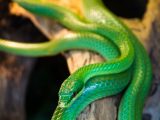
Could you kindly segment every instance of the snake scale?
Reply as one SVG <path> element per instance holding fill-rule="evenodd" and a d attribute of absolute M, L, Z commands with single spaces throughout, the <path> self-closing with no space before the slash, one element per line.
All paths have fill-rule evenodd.
<path fill-rule="evenodd" d="M 10 52 L 19 55 L 30 56 L 34 57 L 41 56 L 46 56 L 55 55 L 63 51 L 74 49 L 84 49 L 93 51 L 98 53 L 107 60 L 105 62 L 87 65 L 79 69 L 67 78 L 63 83 L 59 91 L 59 100 L 58 105 L 53 115 L 52 120 L 75 120 L 76 118 L 85 107 L 92 102 L 100 98 L 120 93 L 122 90 L 126 89 L 124 94 L 120 103 L 118 115 L 118 120 L 142 120 L 142 112 L 144 104 L 145 99 L 149 91 L 151 84 L 151 79 L 152 75 L 151 64 L 148 56 L 144 48 L 135 35 L 114 15 L 104 6 L 102 0 L 82 0 L 83 6 L 83 16 L 80 16 L 64 7 L 49 3 L 44 0 L 15 0 L 18 4 L 30 12 L 34 14 L 49 18 L 57 21 L 70 30 L 74 32 L 67 35 L 62 36 L 59 40 L 54 40 L 43 43 L 26 43 L 12 42 L 14 41 L 0 39 L 0 51 Z"/>

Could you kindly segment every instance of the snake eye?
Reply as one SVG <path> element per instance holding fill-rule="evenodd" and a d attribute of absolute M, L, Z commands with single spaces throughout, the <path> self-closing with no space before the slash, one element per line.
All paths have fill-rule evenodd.
<path fill-rule="evenodd" d="M 73 80 L 68 80 L 64 81 L 64 82 L 61 86 L 59 93 L 59 100 L 64 103 L 67 104 L 71 102 L 72 100 L 76 98 L 78 94 L 82 91 L 83 86 L 83 82 L 82 81 L 78 81 L 77 79 L 77 82 L 74 78 Z"/>
<path fill-rule="evenodd" d="M 70 102 L 75 98 L 77 97 L 77 95 L 83 90 L 81 88 L 77 89 L 77 86 L 75 89 L 71 91 L 67 91 L 68 89 L 65 90 L 65 93 L 64 91 L 60 91 L 59 94 L 59 98 L 60 102 L 65 103 L 63 104 L 68 104 Z"/>
<path fill-rule="evenodd" d="M 83 88 L 83 85 L 79 83 L 77 86 L 77 84 L 73 86 L 75 86 L 73 90 L 72 89 L 71 100 L 77 97 L 78 94 L 80 94 Z"/>
<path fill-rule="evenodd" d="M 75 99 L 79 96 L 80 93 L 81 95 L 82 90 L 81 86 L 80 88 L 76 88 L 76 90 L 73 90 L 70 95 L 69 101 L 67 102 L 70 102 Z"/>
<path fill-rule="evenodd" d="M 77 92 L 73 92 L 71 98 L 71 99 L 75 98 L 80 91 L 75 91 Z"/>

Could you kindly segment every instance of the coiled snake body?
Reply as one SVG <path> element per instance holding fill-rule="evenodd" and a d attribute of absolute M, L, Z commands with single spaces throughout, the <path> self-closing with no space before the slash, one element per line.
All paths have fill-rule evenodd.
<path fill-rule="evenodd" d="M 60 40 L 46 42 L 46 43 L 31 44 L 23 43 L 18 43 L 0 39 L 0 50 L 20 55 L 31 56 L 41 56 L 54 55 L 66 50 L 75 49 L 86 49 L 94 51 L 98 53 L 104 57 L 108 61 L 101 63 L 93 64 L 85 66 L 79 69 L 65 80 L 62 85 L 59 92 L 59 103 L 53 115 L 52 120 L 75 120 L 78 115 L 87 105 L 96 100 L 100 98 L 116 94 L 120 92 L 126 88 L 125 94 L 123 96 L 120 104 L 118 116 L 118 120 L 142 120 L 142 113 L 144 102 L 149 90 L 151 83 L 151 66 L 149 58 L 145 50 L 141 44 L 138 40 L 128 28 L 117 18 L 108 10 L 105 8 L 101 0 L 82 0 L 83 4 L 83 10 L 84 16 L 80 17 L 66 8 L 45 2 L 45 0 L 14 0 L 21 6 L 32 13 L 50 18 L 59 22 L 67 28 L 75 32 L 74 33 L 61 37 Z"/>

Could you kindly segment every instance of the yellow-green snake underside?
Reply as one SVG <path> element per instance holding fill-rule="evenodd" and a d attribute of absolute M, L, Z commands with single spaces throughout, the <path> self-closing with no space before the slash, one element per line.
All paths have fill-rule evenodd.
<path fill-rule="evenodd" d="M 144 104 L 145 99 L 149 91 L 151 84 L 151 76 L 152 76 L 150 60 L 144 48 L 133 33 L 115 16 L 104 6 L 101 0 L 82 0 L 83 6 L 83 17 L 69 10 L 64 7 L 49 3 L 44 0 L 15 0 L 18 4 L 27 10 L 32 13 L 52 19 L 57 21 L 74 33 L 65 35 L 58 40 L 54 40 L 43 43 L 24 43 L 12 42 L 8 40 L 0 39 L 0 51 L 10 52 L 19 55 L 30 56 L 34 57 L 39 56 L 47 56 L 54 55 L 66 50 L 75 49 L 85 49 L 93 51 L 98 53 L 106 59 L 108 60 L 106 62 L 88 65 L 81 68 L 71 75 L 65 80 L 61 86 L 59 93 L 59 100 L 58 105 L 53 115 L 52 120 L 75 120 L 76 118 L 85 107 L 92 102 L 100 98 L 120 93 L 122 90 L 126 89 L 124 94 L 120 103 L 118 115 L 118 120 L 142 120 L 142 112 Z"/>

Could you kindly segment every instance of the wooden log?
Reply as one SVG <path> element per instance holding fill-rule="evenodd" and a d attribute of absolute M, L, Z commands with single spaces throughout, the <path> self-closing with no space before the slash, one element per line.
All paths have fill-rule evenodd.
<path fill-rule="evenodd" d="M 159 38 L 160 30 L 160 10 L 159 12 L 160 6 L 160 1 L 158 0 L 149 0 L 149 1 L 146 12 L 145 13 L 143 19 L 125 19 L 121 18 L 132 30 L 139 38 L 147 50 L 152 60 L 154 74 L 153 79 L 153 85 L 150 96 L 147 101 L 146 104 L 144 111 L 144 118 L 153 118 L 150 120 L 159 120 L 160 116 L 158 112 L 160 109 L 160 103 L 158 99 L 159 98 L 160 88 L 160 75 L 158 74 L 160 69 L 160 60 L 159 62 L 160 54 L 160 47 L 157 45 L 160 45 L 160 41 L 159 43 L 160 37 Z M 109 97 L 102 99 L 96 101 L 89 105 L 81 114 L 78 118 L 78 120 L 115 120 L 117 117 L 118 101 L 119 103 L 120 98 L 119 96 L 115 96 L 113 97 Z M 17 9 L 22 9 L 15 5 L 12 10 L 14 14 L 22 14 L 25 16 L 29 17 L 33 22 L 48 38 L 48 39 L 60 37 L 63 34 L 68 34 L 68 32 L 70 32 L 54 21 L 48 20 L 48 19 L 35 16 L 25 11 L 24 10 L 19 13 L 17 11 Z M 93 53 L 86 51 L 71 51 L 64 54 L 67 60 L 69 69 L 71 73 L 72 73 L 80 67 L 89 64 L 103 61 L 103 58 Z M 57 2 L 57 4 L 68 6 L 68 8 L 73 10 L 78 13 L 81 14 L 81 3 L 76 4 L 74 0 L 48 0 L 51 2 Z M 76 1 L 80 3 L 80 0 Z"/>

